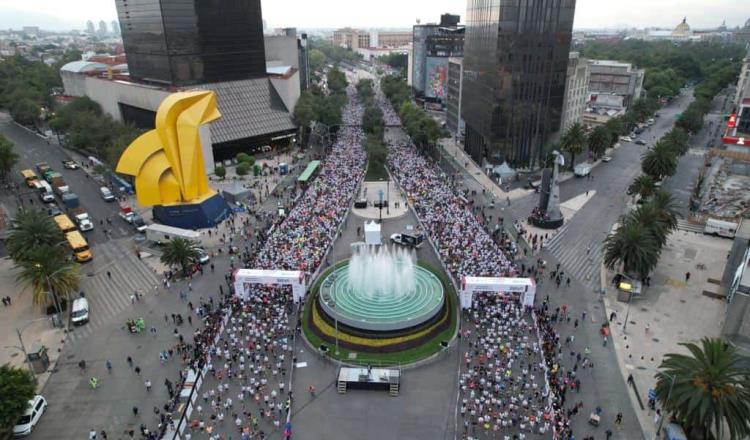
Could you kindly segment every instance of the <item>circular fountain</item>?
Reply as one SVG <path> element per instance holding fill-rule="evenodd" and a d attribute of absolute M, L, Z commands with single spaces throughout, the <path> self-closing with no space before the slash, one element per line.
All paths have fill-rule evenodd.
<path fill-rule="evenodd" d="M 328 355 L 345 361 L 349 359 L 365 359 L 384 363 L 410 363 L 427 357 L 445 348 L 455 334 L 457 326 L 456 299 L 450 284 L 445 282 L 435 270 L 417 263 L 415 254 L 406 248 L 372 247 L 363 246 L 357 248 L 350 259 L 338 263 L 324 272 L 315 282 L 304 313 L 302 326 L 308 341 Z M 329 350 L 334 345 L 338 350 Z"/>
<path fill-rule="evenodd" d="M 389 332 L 415 327 L 435 317 L 443 308 L 445 297 L 440 280 L 431 272 L 415 264 L 414 257 L 409 251 L 403 248 L 392 250 L 386 246 L 379 249 L 365 248 L 356 252 L 348 263 L 338 267 L 324 278 L 320 288 L 320 304 L 324 312 L 339 323 L 357 329 L 378 332 Z"/>

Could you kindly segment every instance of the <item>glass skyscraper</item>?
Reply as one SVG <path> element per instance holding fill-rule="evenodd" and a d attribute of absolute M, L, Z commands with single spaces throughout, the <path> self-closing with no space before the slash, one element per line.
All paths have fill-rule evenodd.
<path fill-rule="evenodd" d="M 115 0 L 130 74 L 135 79 L 179 86 L 264 77 L 266 73 L 261 4 L 260 0 Z"/>
<path fill-rule="evenodd" d="M 462 111 L 466 126 L 465 149 L 480 166 L 485 159 L 494 164 L 506 161 L 515 168 L 532 168 L 538 165 L 543 146 L 552 134 L 560 128 L 565 89 L 565 83 L 576 0 L 468 0 L 464 50 L 464 72 L 462 102 Z"/>

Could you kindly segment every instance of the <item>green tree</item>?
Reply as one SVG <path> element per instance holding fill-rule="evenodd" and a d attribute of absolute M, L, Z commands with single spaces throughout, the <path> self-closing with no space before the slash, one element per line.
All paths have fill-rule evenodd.
<path fill-rule="evenodd" d="M 246 162 L 241 162 L 236 166 L 235 171 L 238 176 L 243 176 L 247 175 L 252 167 L 253 166 Z"/>
<path fill-rule="evenodd" d="M 216 166 L 214 170 L 214 174 L 221 179 L 224 179 L 226 175 L 226 168 L 222 166 Z"/>
<path fill-rule="evenodd" d="M 9 174 L 18 161 L 19 156 L 15 152 L 13 149 L 13 143 L 6 139 L 4 135 L 0 134 L 0 180 L 6 180 Z"/>
<path fill-rule="evenodd" d="M 656 190 L 656 186 L 655 182 L 651 176 L 643 174 L 639 176 L 632 182 L 628 188 L 628 193 L 633 195 L 637 194 L 640 195 L 641 199 L 645 200 L 652 196 Z"/>
<path fill-rule="evenodd" d="M 374 84 L 372 79 L 362 79 L 357 82 L 356 88 L 360 99 L 366 102 L 370 100 L 374 95 Z"/>
<path fill-rule="evenodd" d="M 705 113 L 700 110 L 691 104 L 680 116 L 676 124 L 677 127 L 681 128 L 690 133 L 695 133 L 699 131 L 703 126 L 703 117 Z"/>
<path fill-rule="evenodd" d="M 333 93 L 344 93 L 347 86 L 347 82 L 345 74 L 337 67 L 339 66 L 335 66 L 327 73 L 327 79 L 328 89 Z"/>
<path fill-rule="evenodd" d="M 30 372 L 24 369 L 13 367 L 8 364 L 0 366 L 0 432 L 12 429 L 15 424 L 28 408 L 28 401 L 32 399 L 35 395 L 36 381 Z"/>
<path fill-rule="evenodd" d="M 690 434 L 691 438 L 718 439 L 727 438 L 726 434 L 727 428 L 730 440 L 740 440 L 750 435 L 750 372 L 734 347 L 719 339 L 702 338 L 699 344 L 691 342 L 681 344 L 690 354 L 670 353 L 665 355 L 656 375 L 656 395 L 665 411 L 675 417 Z"/>
<path fill-rule="evenodd" d="M 662 222 L 659 210 L 651 203 L 645 203 L 629 213 L 626 220 L 628 222 L 634 223 L 643 229 L 648 231 L 659 246 L 659 253 L 666 242 L 671 230 L 668 225 Z"/>
<path fill-rule="evenodd" d="M 382 111 L 378 107 L 372 106 L 367 106 L 363 115 L 362 127 L 365 132 L 374 135 L 377 139 L 382 139 L 384 128 L 384 124 Z"/>
<path fill-rule="evenodd" d="M 69 259 L 61 246 L 40 245 L 34 247 L 28 252 L 27 259 L 16 262 L 16 266 L 20 271 L 16 277 L 17 281 L 24 286 L 32 288 L 33 296 L 32 305 L 43 307 L 47 305 L 49 300 L 47 296 L 47 291 L 55 298 L 65 297 L 69 299 L 71 293 L 77 291 L 80 283 L 80 266 Z"/>
<path fill-rule="evenodd" d="M 604 263 L 609 270 L 617 270 L 621 264 L 624 273 L 642 278 L 646 278 L 657 264 L 660 251 L 659 243 L 654 238 L 651 232 L 640 225 L 626 219 L 615 232 L 610 234 L 604 241 Z"/>
<path fill-rule="evenodd" d="M 31 253 L 36 247 L 43 246 L 53 247 L 62 245 L 65 238 L 60 230 L 57 226 L 46 214 L 38 210 L 19 210 L 16 215 L 11 221 L 11 227 L 5 243 L 8 253 L 16 264 L 25 261 L 30 261 L 31 257 Z"/>
<path fill-rule="evenodd" d="M 660 141 L 651 149 L 642 155 L 642 171 L 646 174 L 650 176 L 656 181 L 660 181 L 664 178 L 672 175 L 676 172 L 678 161 L 674 152 L 664 143 Z"/>
<path fill-rule="evenodd" d="M 678 213 L 677 208 L 678 208 L 677 203 L 671 194 L 663 190 L 659 190 L 654 193 L 649 202 L 651 204 L 656 208 L 659 220 L 671 230 L 675 230 L 677 227 L 677 217 Z"/>
<path fill-rule="evenodd" d="M 11 116 L 14 120 L 20 124 L 27 126 L 31 126 L 35 125 L 39 118 L 41 110 L 40 106 L 31 99 L 26 98 L 13 101 L 9 108 Z"/>
<path fill-rule="evenodd" d="M 591 133 L 588 138 L 588 145 L 589 149 L 597 158 L 604 154 L 607 148 L 611 147 L 613 143 L 613 137 L 606 126 L 597 126 Z"/>
<path fill-rule="evenodd" d="M 247 163 L 249 167 L 253 166 L 255 162 L 255 158 L 253 156 L 249 155 L 246 153 L 239 153 L 236 155 L 236 159 L 238 163 Z"/>
<path fill-rule="evenodd" d="M 313 48 L 309 51 L 308 58 L 308 63 L 310 71 L 313 72 L 317 71 L 321 69 L 325 63 L 325 54 L 318 49 Z"/>
<path fill-rule="evenodd" d="M 565 152 L 569 153 L 571 157 L 570 164 L 571 169 L 575 167 L 575 156 L 583 152 L 586 145 L 586 135 L 583 126 L 579 123 L 575 123 L 570 126 L 561 138 L 561 149 Z"/>
<path fill-rule="evenodd" d="M 665 143 L 674 152 L 679 155 L 684 155 L 687 151 L 689 147 L 688 140 L 689 142 L 689 135 L 682 129 L 678 127 L 675 127 L 662 137 L 661 141 Z"/>
<path fill-rule="evenodd" d="M 176 238 L 167 242 L 164 246 L 163 252 L 160 259 L 162 263 L 172 267 L 177 267 L 181 268 L 183 275 L 186 276 L 191 265 L 199 259 L 199 244 L 194 241 L 181 238 Z"/>

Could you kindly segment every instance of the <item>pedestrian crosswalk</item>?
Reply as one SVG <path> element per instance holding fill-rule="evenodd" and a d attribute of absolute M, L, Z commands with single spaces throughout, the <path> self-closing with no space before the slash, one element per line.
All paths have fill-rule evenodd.
<path fill-rule="evenodd" d="M 586 237 L 586 241 L 570 243 L 566 238 L 567 224 L 545 245 L 545 250 L 551 254 L 560 264 L 561 269 L 564 273 L 566 278 L 570 277 L 584 285 L 587 289 L 592 291 L 600 288 L 600 270 L 602 262 L 603 251 L 602 241 L 592 237 Z M 555 265 L 551 265 L 553 271 Z"/>
<path fill-rule="evenodd" d="M 82 268 L 82 275 L 80 290 L 84 291 L 89 303 L 90 310 L 88 323 L 78 327 L 72 327 L 68 335 L 68 343 L 74 343 L 86 338 L 98 329 L 114 320 L 124 324 L 129 315 L 123 311 L 132 308 L 130 296 L 136 291 L 143 293 L 154 290 L 160 282 L 156 274 L 144 263 L 138 259 L 133 250 L 129 248 L 129 242 L 111 240 L 93 248 L 97 266 L 90 268 L 86 267 Z"/>

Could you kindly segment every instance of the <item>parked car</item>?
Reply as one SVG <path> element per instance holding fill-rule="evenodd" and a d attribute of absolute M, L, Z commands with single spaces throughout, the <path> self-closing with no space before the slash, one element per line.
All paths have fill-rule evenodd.
<path fill-rule="evenodd" d="M 624 142 L 631 142 L 633 141 L 631 137 L 627 136 L 621 136 L 619 139 Z"/>
<path fill-rule="evenodd" d="M 644 145 L 644 146 L 648 144 L 644 141 L 645 140 L 639 139 L 634 142 L 638 145 Z"/>
<path fill-rule="evenodd" d="M 47 405 L 46 399 L 40 395 L 36 395 L 33 399 L 29 401 L 29 405 L 26 411 L 19 419 L 13 429 L 13 436 L 22 436 L 29 435 L 38 422 L 45 410 Z"/>
<path fill-rule="evenodd" d="M 63 163 L 64 168 L 68 169 L 75 170 L 79 168 L 78 164 L 75 161 L 71 160 L 62 160 L 62 165 Z"/>
<path fill-rule="evenodd" d="M 63 213 L 61 209 L 54 203 L 48 203 L 47 205 L 46 203 L 47 211 L 47 212 L 50 217 L 54 217 Z"/>
<path fill-rule="evenodd" d="M 100 187 L 100 193 L 103 199 L 107 202 L 112 202 L 116 199 L 112 193 L 109 188 L 105 187 Z"/>
<path fill-rule="evenodd" d="M 609 163 L 612 159 L 612 157 L 610 156 L 604 156 L 601 158 L 602 162 Z"/>

